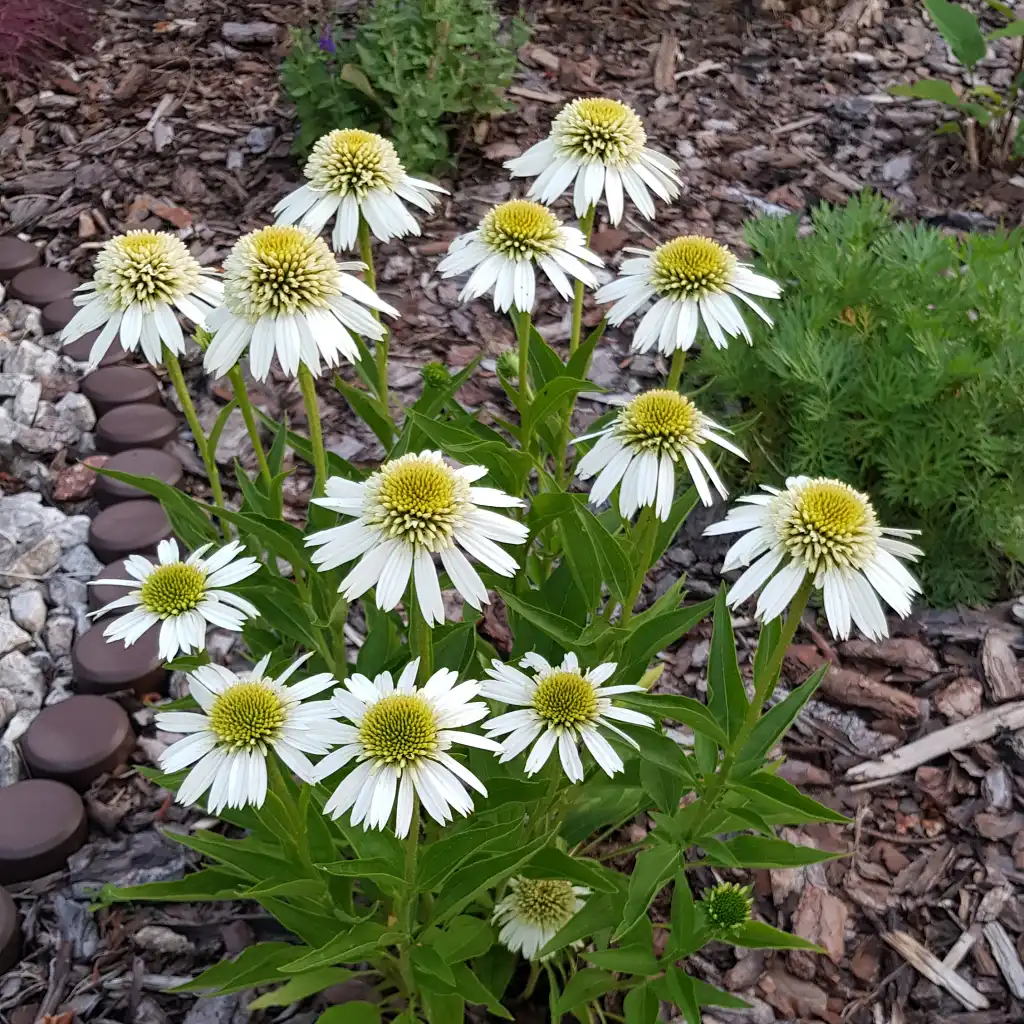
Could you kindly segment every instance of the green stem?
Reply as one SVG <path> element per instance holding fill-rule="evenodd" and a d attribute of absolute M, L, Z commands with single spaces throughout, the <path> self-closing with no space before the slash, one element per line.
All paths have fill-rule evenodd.
<path fill-rule="evenodd" d="M 422 613 L 414 582 L 410 588 L 408 613 L 409 631 L 409 644 L 414 656 L 420 659 L 418 678 L 421 683 L 425 682 L 433 673 L 433 641 L 432 630 Z"/>
<path fill-rule="evenodd" d="M 530 312 L 516 309 L 514 315 L 516 330 L 519 356 L 518 383 L 520 402 L 529 401 L 531 397 L 531 390 L 529 384 L 529 349 L 531 330 L 532 325 Z M 524 450 L 527 445 L 523 444 Z"/>
<path fill-rule="evenodd" d="M 670 390 L 677 390 L 681 379 L 682 373 L 686 358 L 686 351 L 682 349 L 676 349 L 673 354 L 666 386 Z"/>
<path fill-rule="evenodd" d="M 385 334 L 375 343 L 374 356 L 377 372 L 378 398 L 385 411 L 389 411 L 388 370 L 388 347 L 389 335 L 385 327 Z M 360 216 L 358 238 L 360 257 L 366 268 L 364 272 L 365 283 L 372 289 L 376 291 L 376 277 L 372 249 L 370 229 L 366 219 Z M 373 316 L 382 323 L 378 310 L 372 310 Z"/>
<path fill-rule="evenodd" d="M 315 470 L 313 496 L 318 497 L 324 495 L 327 476 L 326 459 L 320 415 L 314 377 L 306 365 L 300 362 L 298 373 L 298 381 L 303 397 L 307 417 L 309 434 Z"/>
<path fill-rule="evenodd" d="M 163 349 L 163 360 L 184 412 L 188 424 L 205 467 L 213 495 L 215 505 L 220 508 L 225 507 L 219 472 L 216 464 L 215 453 L 211 451 L 188 390 L 180 363 L 176 355 L 165 345 Z"/>
<path fill-rule="evenodd" d="M 414 795 L 411 822 L 409 833 L 405 840 L 404 874 L 405 888 L 398 918 L 398 926 L 406 934 L 400 949 L 400 969 L 408 1001 L 408 1015 L 410 1020 L 415 1020 L 416 986 L 410 958 L 417 892 L 416 883 L 418 847 L 420 827 L 419 800 L 418 795 Z"/>
<path fill-rule="evenodd" d="M 577 279 L 574 284 L 571 330 L 569 348 L 570 355 L 574 354 L 579 345 L 582 323 L 582 316 L 584 293 L 584 283 Z M 592 204 L 586 214 L 580 219 L 579 228 L 584 233 L 588 246 L 590 241 L 596 214 L 596 207 Z"/>
<path fill-rule="evenodd" d="M 649 570 L 657 535 L 657 523 L 653 506 L 644 506 L 632 536 L 637 539 L 638 552 L 637 573 L 623 607 L 619 628 L 626 628 L 633 614 L 633 610 L 642 588 L 644 581 Z"/>
<path fill-rule="evenodd" d="M 257 458 L 260 474 L 269 493 L 272 483 L 272 477 L 267 459 L 263 449 L 252 405 L 250 401 L 241 368 L 237 364 L 228 371 L 228 376 Z"/>
<path fill-rule="evenodd" d="M 694 822 L 690 835 L 699 837 L 703 826 L 726 787 L 732 770 L 761 715 L 764 704 L 769 700 L 775 689 L 778 680 L 785 654 L 793 638 L 814 587 L 814 576 L 808 573 L 791 603 L 782 627 L 777 645 L 761 678 L 756 681 L 755 693 L 740 729 L 701 799 L 702 809 Z"/>

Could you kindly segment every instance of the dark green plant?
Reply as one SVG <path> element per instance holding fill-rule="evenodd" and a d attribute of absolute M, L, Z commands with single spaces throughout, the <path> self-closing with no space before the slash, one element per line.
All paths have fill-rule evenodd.
<path fill-rule="evenodd" d="M 929 226 L 895 223 L 886 202 L 868 193 L 842 208 L 822 207 L 814 214 L 814 233 L 802 237 L 796 218 L 758 220 L 748 225 L 747 240 L 763 259 L 765 271 L 787 287 L 774 330 L 757 330 L 752 348 L 735 344 L 725 351 L 707 350 L 702 359 L 723 399 L 741 398 L 750 412 L 746 442 L 753 480 L 781 483 L 785 474 L 834 475 L 872 494 L 882 521 L 921 528 L 926 598 L 940 605 L 989 601 L 998 595 L 1024 559 L 1024 304 L 1020 283 L 1024 270 L 1024 234 L 1020 231 L 950 237 Z"/>
<path fill-rule="evenodd" d="M 339 40 L 331 29 L 295 31 L 291 50 L 282 67 L 282 83 L 296 108 L 299 125 L 294 149 L 305 157 L 318 137 L 338 127 L 363 127 L 389 135 L 410 172 L 429 172 L 451 161 L 453 135 L 471 119 L 489 115 L 507 108 L 502 94 L 513 78 L 517 50 L 527 37 L 526 25 L 518 19 L 505 27 L 492 0 L 375 0 L 358 26 L 353 40 Z"/>

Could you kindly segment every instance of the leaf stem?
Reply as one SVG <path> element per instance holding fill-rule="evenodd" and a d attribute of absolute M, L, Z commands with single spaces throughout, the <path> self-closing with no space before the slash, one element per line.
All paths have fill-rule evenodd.
<path fill-rule="evenodd" d="M 374 359 L 377 371 L 377 396 L 386 414 L 390 419 L 388 381 L 388 352 L 389 334 L 386 327 L 384 335 L 374 343 Z M 366 283 L 371 289 L 376 290 L 376 276 L 373 258 L 370 228 L 365 218 L 360 215 L 358 238 L 360 258 L 365 265 L 364 277 Z M 378 310 L 371 310 L 375 319 L 384 325 Z"/>
<path fill-rule="evenodd" d="M 299 363 L 298 380 L 302 394 L 307 417 L 309 434 L 315 471 L 315 478 L 313 492 L 313 497 L 321 497 L 325 492 L 325 486 L 327 478 L 326 457 L 323 440 L 322 426 L 314 377 L 305 363 Z"/>
<path fill-rule="evenodd" d="M 579 346 L 582 324 L 582 314 L 585 286 L 581 280 L 575 279 L 574 286 L 571 328 L 569 346 L 569 354 L 573 354 Z M 579 221 L 579 227 L 585 236 L 587 246 L 590 241 L 596 214 L 596 207 L 592 204 L 587 212 Z"/>
<path fill-rule="evenodd" d="M 672 390 L 677 390 L 681 379 L 682 373 L 686 358 L 686 350 L 682 349 L 676 349 L 673 354 L 666 384 L 667 389 Z"/>
<path fill-rule="evenodd" d="M 228 376 L 257 458 L 260 474 L 269 493 L 272 483 L 272 477 L 265 453 L 263 449 L 252 405 L 250 401 L 241 368 L 237 364 L 228 371 Z"/>
<path fill-rule="evenodd" d="M 211 451 L 186 384 L 181 366 L 177 356 L 164 344 L 163 349 L 163 360 L 178 397 L 188 424 L 203 462 L 210 484 L 215 506 L 224 508 L 223 493 L 218 469 L 215 459 L 215 454 Z"/>

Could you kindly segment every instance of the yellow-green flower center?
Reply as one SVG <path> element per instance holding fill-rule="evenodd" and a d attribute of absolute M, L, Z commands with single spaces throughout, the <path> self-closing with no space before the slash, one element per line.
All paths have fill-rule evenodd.
<path fill-rule="evenodd" d="M 156 566 L 141 586 L 141 604 L 146 610 L 163 618 L 179 615 L 196 608 L 203 598 L 206 590 L 206 574 L 199 567 L 183 562 Z"/>
<path fill-rule="evenodd" d="M 257 747 L 263 749 L 267 741 L 274 739 L 287 718 L 285 706 L 278 692 L 259 680 L 249 680 L 232 685 L 217 696 L 209 713 L 210 727 L 221 744 L 235 749 Z"/>
<path fill-rule="evenodd" d="M 552 129 L 552 135 L 559 149 L 579 159 L 597 161 L 614 166 L 633 163 L 646 144 L 646 134 L 640 119 L 630 107 L 619 101 L 606 98 L 586 98 L 575 100 L 565 106 L 556 117 Z"/>
<path fill-rule="evenodd" d="M 549 253 L 557 246 L 561 224 L 557 217 L 544 205 L 526 200 L 512 200 L 494 208 L 485 215 L 479 229 L 481 241 L 493 251 L 515 261 L 534 260 Z"/>
<path fill-rule="evenodd" d="M 677 392 L 665 389 L 656 389 L 635 397 L 619 414 L 618 423 L 620 438 L 634 451 L 651 451 L 658 455 L 665 453 L 677 461 L 684 448 L 702 444 L 701 428 L 705 419 L 691 401 Z"/>
<path fill-rule="evenodd" d="M 368 507 L 366 515 L 370 522 L 389 537 L 402 539 L 411 544 L 423 546 L 433 552 L 448 547 L 463 505 L 468 498 L 468 486 L 444 462 L 412 453 L 385 464 L 368 484 Z"/>
<path fill-rule="evenodd" d="M 370 191 L 382 189 L 392 193 L 404 177 L 404 169 L 392 144 L 378 135 L 358 129 L 339 129 L 322 136 L 314 146 L 304 172 L 313 188 L 345 196 L 353 193 L 361 201 Z"/>
<path fill-rule="evenodd" d="M 134 303 L 141 303 L 150 311 L 157 302 L 169 303 L 193 290 L 200 280 L 200 266 L 179 239 L 167 233 L 148 231 L 132 231 L 108 241 L 97 257 L 94 278 L 98 293 L 116 308 L 123 310 Z"/>
<path fill-rule="evenodd" d="M 598 700 L 593 685 L 576 672 L 558 670 L 548 675 L 539 681 L 533 696 L 532 706 L 539 716 L 558 727 L 571 727 L 592 721 L 598 711 Z"/>
<path fill-rule="evenodd" d="M 877 522 L 874 511 L 868 498 L 841 481 L 819 478 L 791 488 L 773 500 L 772 515 L 776 530 L 786 551 L 814 572 L 839 567 L 860 567 L 871 558 L 876 548 Z"/>
<path fill-rule="evenodd" d="M 657 248 L 651 259 L 652 283 L 660 296 L 674 300 L 695 299 L 724 291 L 738 261 L 725 247 L 704 236 L 681 236 Z"/>
<path fill-rule="evenodd" d="M 576 898 L 572 884 L 568 880 L 520 878 L 516 883 L 512 896 L 515 915 L 519 920 L 537 928 L 557 931 L 575 914 Z"/>
<path fill-rule="evenodd" d="M 752 904 L 751 887 L 742 887 L 735 883 L 722 883 L 707 891 L 702 898 L 702 904 L 709 923 L 718 930 L 728 931 L 736 928 L 750 919 Z"/>
<path fill-rule="evenodd" d="M 425 699 L 417 695 L 396 694 L 384 698 L 368 709 L 360 726 L 360 740 L 366 753 L 375 760 L 399 767 L 403 767 L 429 755 L 438 747 L 438 729 L 434 713 Z"/>
<path fill-rule="evenodd" d="M 239 239 L 225 263 L 225 301 L 232 312 L 253 322 L 264 316 L 279 317 L 326 307 L 330 299 L 340 293 L 340 272 L 331 251 L 323 240 L 302 228 L 285 225 L 273 225 L 250 233 Z"/>

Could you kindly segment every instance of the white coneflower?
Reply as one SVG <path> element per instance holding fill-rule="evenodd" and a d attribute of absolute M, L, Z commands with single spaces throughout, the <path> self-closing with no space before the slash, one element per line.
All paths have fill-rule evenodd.
<path fill-rule="evenodd" d="M 82 307 L 61 332 L 61 342 L 66 345 L 97 328 L 103 327 L 91 349 L 88 362 L 90 369 L 96 367 L 118 335 L 122 348 L 130 353 L 140 346 L 150 365 L 159 366 L 162 362 L 162 344 L 175 354 L 184 352 L 185 342 L 175 309 L 201 327 L 222 297 L 222 282 L 213 278 L 215 271 L 203 269 L 177 237 L 165 232 L 137 230 L 114 237 L 103 245 L 96 258 L 93 279 L 77 288 L 74 304 Z"/>
<path fill-rule="evenodd" d="M 639 395 L 630 401 L 606 429 L 576 440 L 600 439 L 578 463 L 577 475 L 584 480 L 599 473 L 590 494 L 590 504 L 598 505 L 607 500 L 616 485 L 620 485 L 619 512 L 629 519 L 641 506 L 654 506 L 658 518 L 664 521 L 669 518 L 674 494 L 676 465 L 682 459 L 704 505 L 711 505 L 713 501 L 708 478 L 724 499 L 728 492 L 702 447 L 709 441 L 743 458 L 742 451 L 715 431 L 730 432 L 699 411 L 689 399 L 673 390 L 657 389 Z"/>
<path fill-rule="evenodd" d="M 877 639 L 888 635 L 887 620 L 875 592 L 902 618 L 910 613 L 913 595 L 920 592 L 919 584 L 898 559 L 914 560 L 924 552 L 904 541 L 919 531 L 880 527 L 871 500 L 842 481 L 826 478 L 789 477 L 784 491 L 763 485 L 764 493 L 738 499 L 744 504 L 730 510 L 725 520 L 706 529 L 706 535 L 744 533 L 727 552 L 722 571 L 748 566 L 727 595 L 730 606 L 739 604 L 763 586 L 757 602 L 757 616 L 765 621 L 779 617 L 810 575 L 815 587 L 823 590 L 824 608 L 833 635 L 844 640 L 850 635 L 851 619 L 868 638 Z"/>
<path fill-rule="evenodd" d="M 452 810 L 467 816 L 474 806 L 467 786 L 486 796 L 486 789 L 477 777 L 447 752 L 455 743 L 497 752 L 499 744 L 462 728 L 487 716 L 487 704 L 474 700 L 480 693 L 480 683 L 470 680 L 457 685 L 457 672 L 445 669 L 437 671 L 420 687 L 414 685 L 419 664 L 418 658 L 407 664 L 395 684 L 389 671 L 379 674 L 373 681 L 361 674 L 352 675 L 333 695 L 333 713 L 351 723 L 342 725 L 341 746 L 316 765 L 316 781 L 322 781 L 354 760 L 359 762 L 338 786 L 323 810 L 336 819 L 351 810 L 351 824 L 369 829 L 383 829 L 395 811 L 395 832 L 400 838 L 409 835 L 415 796 L 432 819 L 443 824 L 453 819 Z"/>
<path fill-rule="evenodd" d="M 614 724 L 613 720 L 641 726 L 653 726 L 653 720 L 644 714 L 615 706 L 611 699 L 614 695 L 641 691 L 642 687 L 631 684 L 603 687 L 603 683 L 614 674 L 616 663 L 606 663 L 586 672 L 581 670 L 575 653 L 566 654 L 560 666 L 552 667 L 540 654 L 528 653 L 519 664 L 534 671 L 532 676 L 496 659 L 487 673 L 489 678 L 481 692 L 487 697 L 520 708 L 486 722 L 482 728 L 492 737 L 506 735 L 500 762 L 511 760 L 534 743 L 525 765 L 526 775 L 533 775 L 543 767 L 556 745 L 564 772 L 571 782 L 583 781 L 584 771 L 578 747 L 582 741 L 600 767 L 610 776 L 623 770 L 623 762 L 599 730 L 607 729 L 638 749 L 636 742 Z"/>
<path fill-rule="evenodd" d="M 266 380 L 275 351 L 284 374 L 296 376 L 301 361 L 315 374 L 319 373 L 321 357 L 328 366 L 337 366 L 343 357 L 354 363 L 360 357 L 352 333 L 377 341 L 383 338 L 385 330 L 369 311 L 375 309 L 396 317 L 400 314 L 359 279 L 342 271 L 365 268 L 362 263 L 338 263 L 325 242 L 307 229 L 285 225 L 274 225 L 251 232 L 238 240 L 225 262 L 224 302 L 209 318 L 208 325 L 214 336 L 204 356 L 204 368 L 215 377 L 225 374 L 235 365 L 248 346 L 251 373 L 257 380 Z"/>
<path fill-rule="evenodd" d="M 644 217 L 654 219 L 655 207 L 650 191 L 668 203 L 680 194 L 678 165 L 674 160 L 646 147 L 647 137 L 641 120 L 629 106 L 617 100 L 605 98 L 584 98 L 571 101 L 555 117 L 549 137 L 504 164 L 514 177 L 536 177 L 527 195 L 546 203 L 554 202 L 574 181 L 573 201 L 577 216 L 582 217 L 605 196 L 612 225 L 620 223 L 624 210 L 624 190 Z"/>
<path fill-rule="evenodd" d="M 602 261 L 586 248 L 586 238 L 579 229 L 565 225 L 546 207 L 539 203 L 522 200 L 511 200 L 489 210 L 477 229 L 454 239 L 437 269 L 445 279 L 473 271 L 459 296 L 461 301 L 470 301 L 493 290 L 494 309 L 506 312 L 514 306 L 519 312 L 531 312 L 534 304 L 536 284 L 534 264 L 540 268 L 563 298 L 570 299 L 574 291 L 567 274 L 592 288 L 597 288 L 596 276 L 587 265 L 602 266 Z"/>
<path fill-rule="evenodd" d="M 645 352 L 655 345 L 666 355 L 691 348 L 701 321 L 715 346 L 726 348 L 727 337 L 742 336 L 750 343 L 750 332 L 734 300 L 738 298 L 770 325 L 772 320 L 751 295 L 778 298 L 782 288 L 771 279 L 755 273 L 719 243 L 701 236 L 681 236 L 660 246 L 652 252 L 627 247 L 626 251 L 641 255 L 623 261 L 618 279 L 598 289 L 597 302 L 614 303 L 606 316 L 610 324 L 618 326 L 652 299 L 658 300 L 641 321 L 632 341 L 632 350 Z"/>
<path fill-rule="evenodd" d="M 174 711 L 156 714 L 157 727 L 168 732 L 189 734 L 163 752 L 160 758 L 161 770 L 172 774 L 194 764 L 177 793 L 177 802 L 189 806 L 209 790 L 208 811 L 216 814 L 225 807 L 263 806 L 267 790 L 266 759 L 272 749 L 288 768 L 306 782 L 313 781 L 314 769 L 306 754 L 324 754 L 340 740 L 341 726 L 332 718 L 330 701 L 300 703 L 337 682 L 329 673 L 317 674 L 287 687 L 286 682 L 310 655 L 304 655 L 275 678 L 265 676 L 270 656 L 262 658 L 249 673 L 238 675 L 215 663 L 198 668 L 188 676 L 189 693 L 200 705 L 201 712 Z"/>
<path fill-rule="evenodd" d="M 562 879 L 539 879 L 516 877 L 508 882 L 508 894 L 495 905 L 492 920 L 499 928 L 499 941 L 512 951 L 533 960 L 551 940 L 585 905 L 585 897 L 590 895 L 590 890 Z"/>
<path fill-rule="evenodd" d="M 438 200 L 431 193 L 449 194 L 443 187 L 407 175 L 392 143 L 378 135 L 358 129 L 336 129 L 318 139 L 303 171 L 308 182 L 281 200 L 274 208 L 279 223 L 296 223 L 318 235 L 336 213 L 332 242 L 335 251 L 353 248 L 357 242 L 361 214 L 374 236 L 384 242 L 411 234 L 420 235 L 420 226 L 404 205 L 403 199 L 430 214 Z"/>
<path fill-rule="evenodd" d="M 110 602 L 91 615 L 98 618 L 118 609 L 134 609 L 116 618 L 103 632 L 108 641 L 123 641 L 129 647 L 151 628 L 159 626 L 158 654 L 162 661 L 171 661 L 181 652 L 189 653 L 205 648 L 207 624 L 238 632 L 247 619 L 259 615 L 259 610 L 247 600 L 224 589 L 254 574 L 260 567 L 258 560 L 248 556 L 239 558 L 245 547 L 235 540 L 206 557 L 210 544 L 203 546 L 181 561 L 176 541 L 170 539 L 159 542 L 156 564 L 138 554 L 129 556 L 124 565 L 130 579 L 93 581 L 97 585 L 132 588 L 130 594 Z"/>
<path fill-rule="evenodd" d="M 402 600 L 412 575 L 418 604 L 427 623 L 432 626 L 444 621 L 444 606 L 433 555 L 437 554 L 455 589 L 477 611 L 489 600 L 486 588 L 463 550 L 494 572 L 506 577 L 514 576 L 519 563 L 495 543 L 522 544 L 528 536 L 528 527 L 484 507 L 520 508 L 525 502 L 494 488 L 473 486 L 487 471 L 483 466 L 450 467 L 437 450 L 406 454 L 385 464 L 361 484 L 335 476 L 326 481 L 326 498 L 314 499 L 314 503 L 356 519 L 352 522 L 315 533 L 306 539 L 306 545 L 318 547 L 311 560 L 324 572 L 362 556 L 339 586 L 347 601 L 356 599 L 376 584 L 376 606 L 390 611 Z"/>

